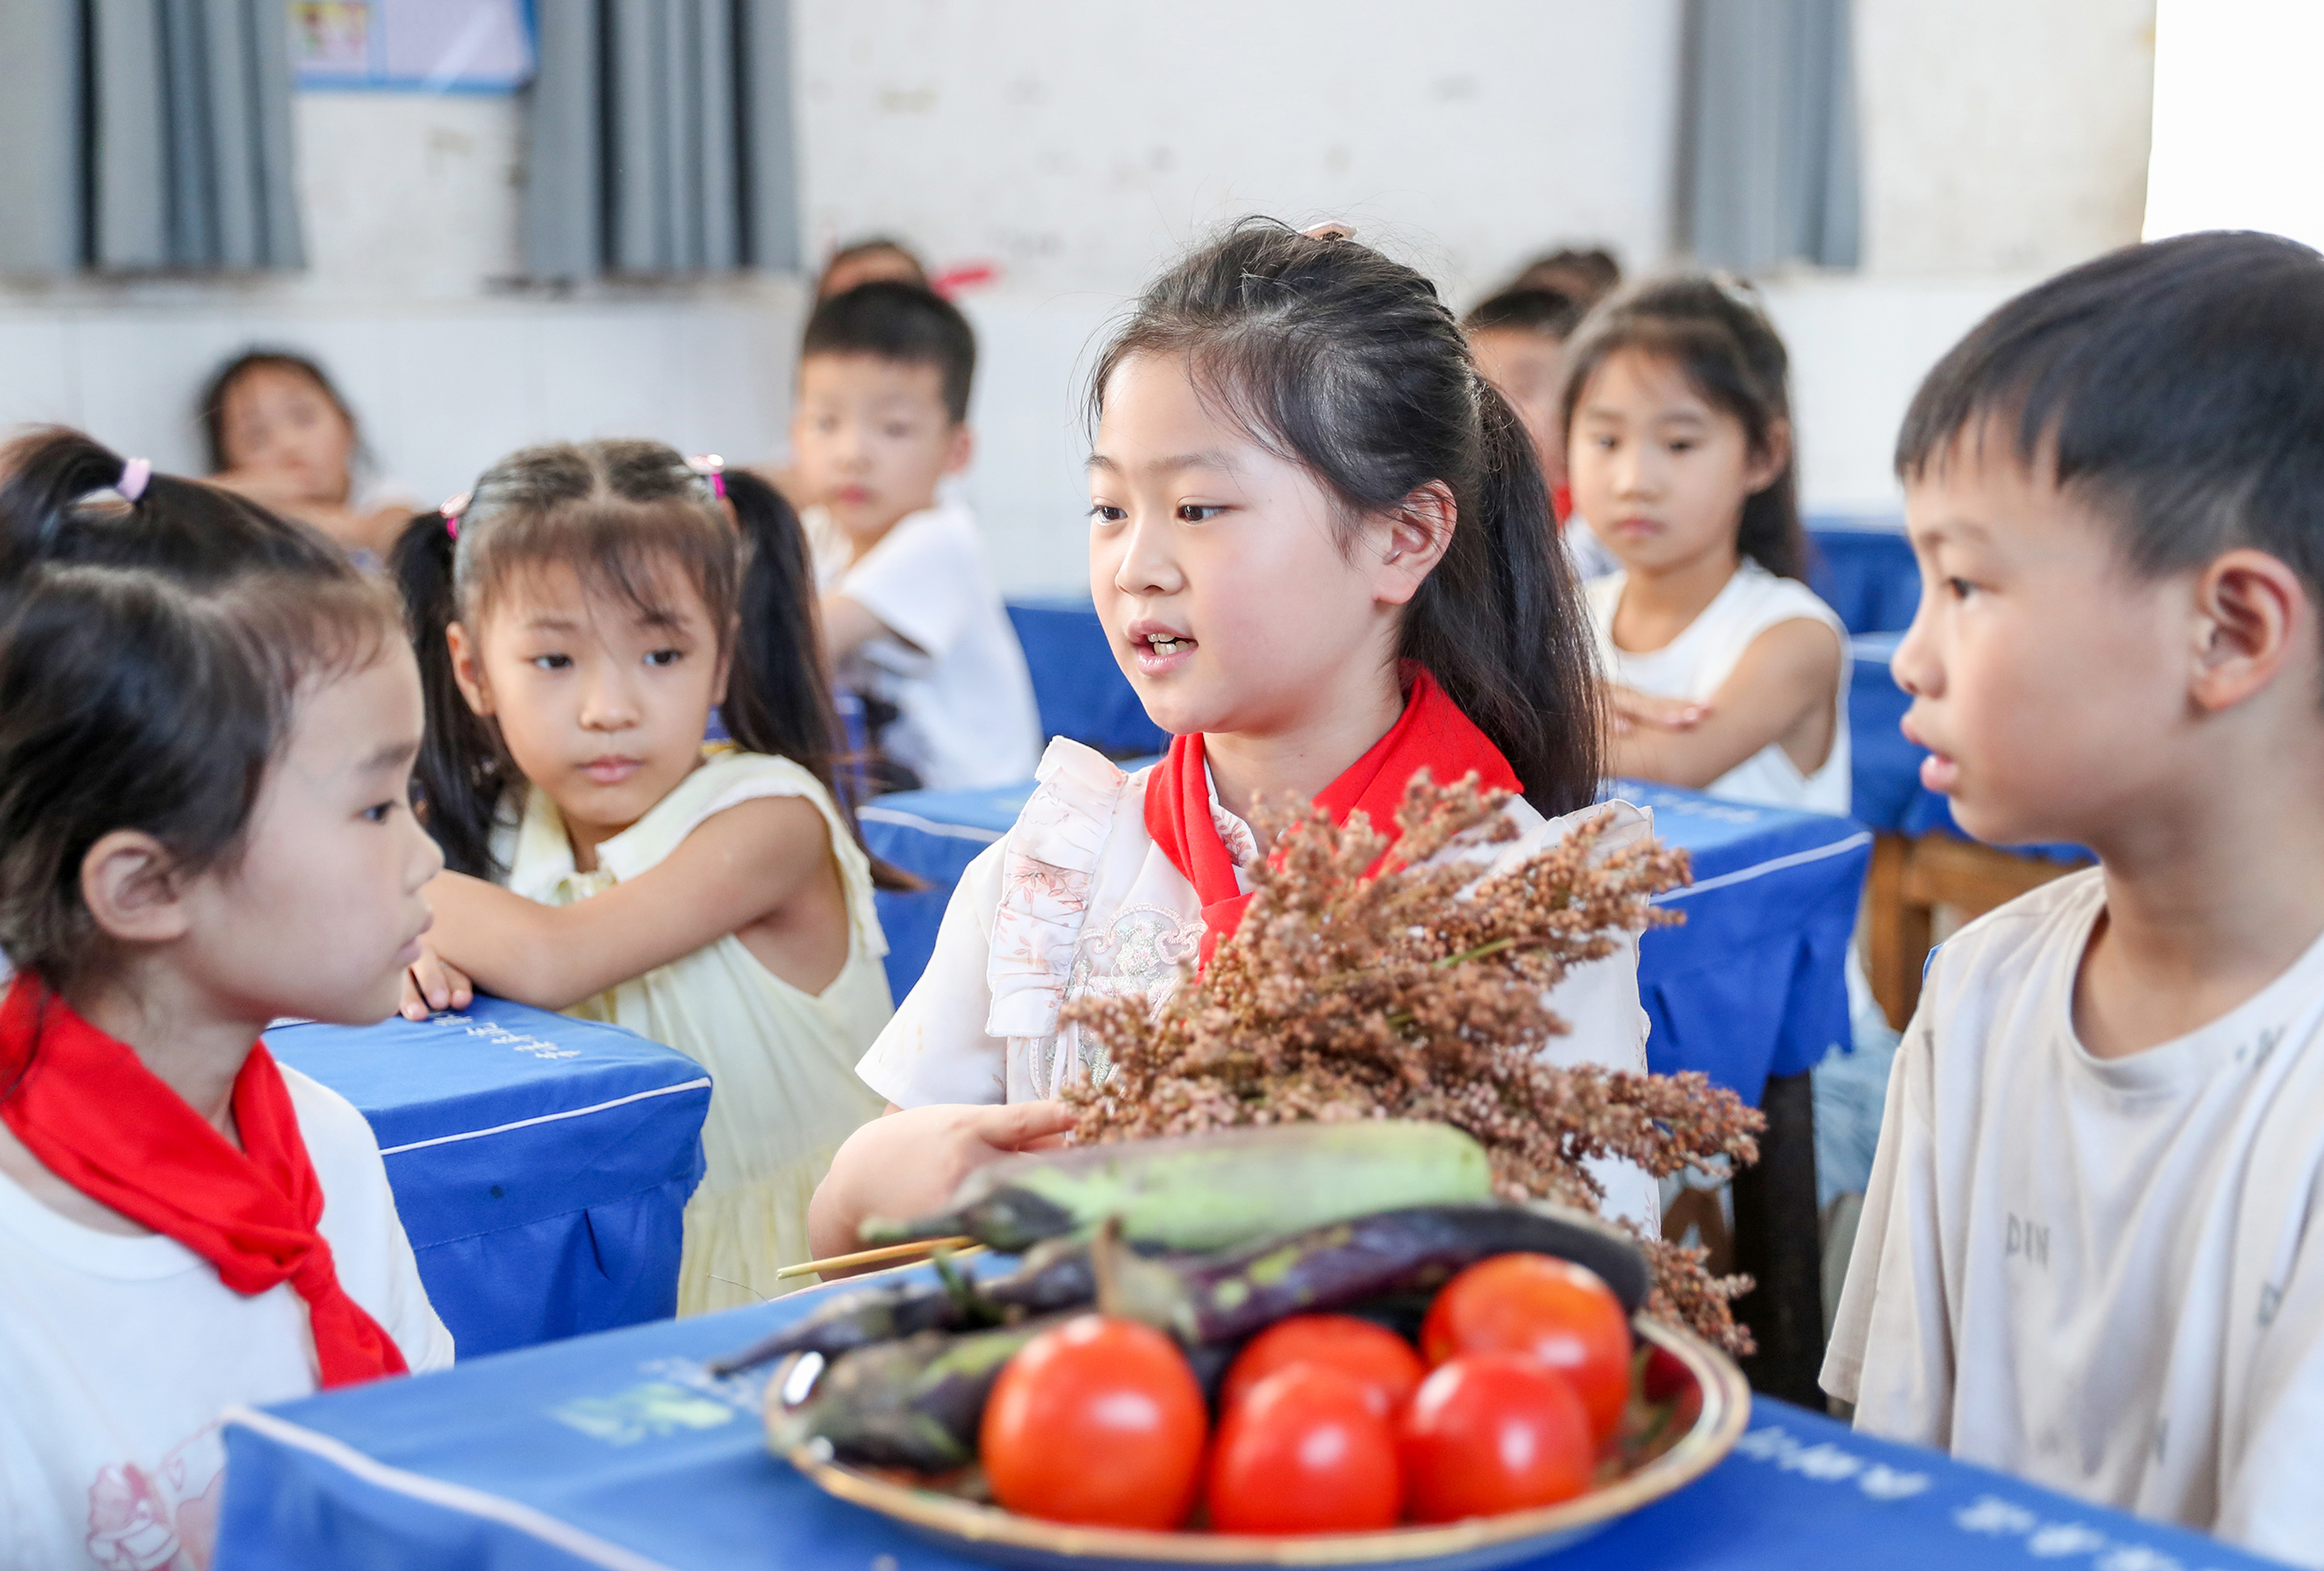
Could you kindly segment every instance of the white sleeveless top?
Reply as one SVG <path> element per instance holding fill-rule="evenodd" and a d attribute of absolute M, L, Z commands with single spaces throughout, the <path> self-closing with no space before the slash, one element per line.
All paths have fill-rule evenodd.
<path fill-rule="evenodd" d="M 928 967 L 857 1068 L 864 1082 L 898 1106 L 1017 1102 L 1053 1097 L 1066 1080 L 1111 1072 L 1103 1049 L 1059 1019 L 1063 1005 L 1083 996 L 1143 997 L 1157 1013 L 1173 994 L 1204 933 L 1199 896 L 1148 833 L 1143 809 L 1151 767 L 1128 775 L 1091 748 L 1060 738 L 1048 744 L 1035 791 L 1010 831 L 972 861 L 952 895 Z M 1637 997 L 1636 935 L 1623 932 L 1607 958 L 1576 966 L 1547 996 L 1546 1002 L 1572 1030 L 1542 1044 L 1544 1060 L 1645 1073 L 1647 1020 Z M 1618 801 L 1547 821 L 1519 797 L 1504 809 L 1521 831 L 1513 841 L 1445 854 L 1476 860 L 1480 876 L 1536 854 L 1600 810 L 1614 813 L 1601 843 L 1609 851 L 1642 841 L 1652 831 L 1649 814 Z M 1609 1160 L 1588 1164 L 1606 1190 L 1605 1211 L 1659 1229 L 1659 1202 L 1653 1181 L 1636 1165 Z M 1216 802 L 1211 806 L 1222 842 L 1241 868 L 1257 860 L 1255 841 L 1246 823 Z"/>
<path fill-rule="evenodd" d="M 1715 598 L 1671 643 L 1657 650 L 1634 653 L 1614 645 L 1610 629 L 1627 583 L 1627 572 L 1616 572 L 1591 581 L 1585 588 L 1601 670 L 1608 678 L 1647 694 L 1708 701 L 1727 682 L 1749 646 L 1765 631 L 1788 620 L 1810 620 L 1829 627 L 1840 641 L 1841 655 L 1831 746 L 1823 762 L 1812 775 L 1803 773 L 1780 744 L 1773 742 L 1710 784 L 1707 794 L 1763 805 L 1846 816 L 1851 806 L 1851 755 L 1848 721 L 1848 634 L 1838 615 L 1803 583 L 1776 575 L 1748 557 Z"/>

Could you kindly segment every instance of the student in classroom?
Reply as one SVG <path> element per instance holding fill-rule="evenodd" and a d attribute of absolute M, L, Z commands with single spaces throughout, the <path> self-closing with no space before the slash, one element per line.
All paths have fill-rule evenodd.
<path fill-rule="evenodd" d="M 405 790 L 423 726 L 420 691 L 393 596 L 320 537 L 216 488 L 153 473 L 75 433 L 46 431 L 0 457 L 0 942 L 19 968 L 0 1006 L 0 1508 L 8 1564 L 55 1567 L 208 1564 L 222 1488 L 224 1411 L 452 1363 L 453 1341 L 428 1302 L 370 1125 L 342 1097 L 271 1059 L 259 1034 L 278 1015 L 368 1024 L 391 1013 L 429 914 L 421 894 L 441 858 L 411 816 Z"/>
<path fill-rule="evenodd" d="M 1601 304 L 1569 349 L 1564 417 L 1574 501 L 1622 565 L 1585 592 L 1606 686 L 1611 773 L 1666 782 L 1760 804 L 1845 815 L 1851 801 L 1845 630 L 1839 618 L 1803 583 L 1807 546 L 1798 510 L 1784 346 L 1762 312 L 1738 285 L 1690 274 L 1646 282 Z"/>
<path fill-rule="evenodd" d="M 361 434 L 352 409 L 318 362 L 282 349 L 254 349 L 227 363 L 215 373 L 200 399 L 200 414 L 214 484 L 239 492 L 274 510 L 322 530 L 366 568 L 380 561 L 417 505 L 392 484 L 374 484 L 357 492 L 356 471 L 364 460 Z"/>
<path fill-rule="evenodd" d="M 1877 1156 L 1821 1379 L 1869 1433 L 1925 1444 L 2100 1502 L 2198 1528 L 2300 1565 L 2324 1566 L 2324 1508 L 2312 1448 L 2324 1412 L 2324 1241 L 2314 1198 L 2324 1177 L 2324 258 L 2289 239 L 2209 233 L 2123 249 L 2062 274 L 1999 308 L 1932 370 L 1906 414 L 1896 455 L 1925 593 L 1893 666 L 1914 703 L 1903 724 L 1965 831 L 1990 842 L 2075 841 L 2099 861 L 1965 925 L 1938 950 L 1892 1072 Z"/>
<path fill-rule="evenodd" d="M 1042 741 L 1029 674 L 968 507 L 939 488 L 968 464 L 973 443 L 966 419 L 976 353 L 973 330 L 957 308 L 923 288 L 885 280 L 862 285 L 819 304 L 804 331 L 793 436 L 794 475 L 810 503 L 801 513 L 814 551 L 825 649 L 842 684 L 863 697 L 881 788 L 976 789 L 1016 784 L 1033 775 Z"/>
<path fill-rule="evenodd" d="M 1239 916 L 1248 867 L 1266 850 L 1249 823 L 1254 802 L 1301 796 L 1387 829 L 1415 771 L 1510 789 L 1517 837 L 1500 853 L 1519 859 L 1562 837 L 1595 799 L 1599 778 L 1598 696 L 1579 593 L 1551 538 L 1546 493 L 1522 422 L 1477 374 L 1458 324 L 1425 278 L 1333 228 L 1314 235 L 1254 218 L 1194 253 L 1151 285 L 1092 380 L 1090 582 L 1120 663 L 1154 720 L 1175 737 L 1166 761 L 1131 775 L 1070 740 L 1051 742 L 1034 793 L 1011 831 L 973 862 L 951 897 L 929 968 L 860 1067 L 893 1110 L 849 1142 L 816 1199 L 817 1252 L 853 1249 L 862 1217 L 932 1210 L 969 1168 L 1063 1131 L 1072 1117 L 1051 1098 L 1088 1070 L 1061 1006 L 1090 993 L 1167 999 L 1185 960 L 1200 960 Z M 1646 1021 L 1637 993 L 1634 944 L 1576 969 L 1552 996 L 1574 1031 L 1546 1046 L 1555 1059 L 1644 1071 Z M 1607 1169 L 1609 1208 L 1654 1226 L 1655 1192 L 1644 1172 Z M 1645 815 L 1617 804 L 1609 844 L 1645 834 Z"/>
<path fill-rule="evenodd" d="M 1618 569 L 1619 565 L 1597 539 L 1587 522 L 1573 513 L 1568 483 L 1563 413 L 1565 345 L 1582 317 L 1582 308 L 1569 297 L 1546 289 L 1512 289 L 1473 307 L 1462 321 L 1479 370 L 1520 416 L 1531 438 L 1550 494 L 1554 523 L 1577 574 L 1584 581 Z"/>
<path fill-rule="evenodd" d="M 471 495 L 412 522 L 394 553 L 429 691 L 429 736 L 418 773 L 428 820 L 448 866 L 427 891 L 438 920 L 405 993 L 407 1015 L 466 1005 L 473 982 L 503 997 L 629 1027 L 702 1062 L 715 1088 L 704 1136 L 708 1171 L 685 1212 L 678 1312 L 691 1315 L 781 1293 L 779 1268 L 806 1259 L 807 1203 L 834 1150 L 881 1106 L 852 1069 L 892 1012 L 872 888 L 895 875 L 872 863 L 834 786 L 835 724 L 821 662 L 807 550 L 793 513 L 765 482 L 641 440 L 526 448 L 492 466 Z M 703 743 L 715 708 L 733 745 Z"/>

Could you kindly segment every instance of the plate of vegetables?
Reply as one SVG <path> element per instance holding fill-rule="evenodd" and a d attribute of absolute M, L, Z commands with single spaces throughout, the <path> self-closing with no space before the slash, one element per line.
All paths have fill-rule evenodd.
<path fill-rule="evenodd" d="M 1748 1421 L 1749 1392 L 1731 1359 L 1689 1332 L 1642 1317 L 1648 1268 L 1631 1237 L 1586 1213 L 1494 1199 L 1480 1147 L 1446 1125 L 1377 1121 L 1239 1130 L 1019 1157 L 973 1175 L 944 1215 L 881 1230 L 887 1236 L 969 1236 L 997 1252 L 972 1266 L 939 1254 L 934 1271 L 870 1280 L 722 1365 L 780 1360 L 766 1396 L 770 1446 L 822 1489 L 962 1554 L 1009 1566 L 1492 1566 L 1545 1554 L 1685 1485 L 1722 1458 Z"/>

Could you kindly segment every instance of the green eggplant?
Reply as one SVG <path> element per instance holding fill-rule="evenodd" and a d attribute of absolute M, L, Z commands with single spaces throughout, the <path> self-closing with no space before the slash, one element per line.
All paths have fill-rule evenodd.
<path fill-rule="evenodd" d="M 1008 1157 L 971 1172 L 938 1215 L 907 1222 L 871 1222 L 862 1230 L 867 1243 L 889 1243 L 964 1234 L 1005 1253 L 1021 1250 L 1044 1238 L 1086 1236 L 1109 1217 L 1119 1217 L 1124 1239 L 1179 1251 L 1212 1250 L 1391 1208 L 1486 1201 L 1492 1194 L 1489 1160 L 1481 1146 L 1465 1133 L 1444 1124 L 1372 1120 L 1240 1127 L 1182 1137 L 1109 1144 Z"/>

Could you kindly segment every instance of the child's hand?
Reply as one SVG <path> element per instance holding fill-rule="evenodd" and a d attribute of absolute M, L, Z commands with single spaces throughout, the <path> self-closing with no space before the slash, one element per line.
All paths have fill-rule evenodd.
<path fill-rule="evenodd" d="M 1648 694 L 1618 684 L 1605 684 L 1609 727 L 1616 735 L 1626 734 L 1640 727 L 1681 733 L 1696 728 L 1711 713 L 1711 706 L 1704 701 Z"/>
<path fill-rule="evenodd" d="M 862 1247 L 859 1227 L 869 1217 L 909 1218 L 939 1210 L 966 1173 L 1010 1153 L 1056 1145 L 1076 1119 L 1074 1112 L 1055 1100 L 1009 1105 L 942 1105 L 891 1112 L 860 1127 L 840 1148 L 810 1204 L 808 1245 L 817 1257 L 851 1253 Z"/>
<path fill-rule="evenodd" d="M 401 1015 L 411 1021 L 425 1021 L 432 1012 L 466 1007 L 474 1000 L 474 988 L 470 978 L 459 969 L 444 960 L 423 937 L 420 959 L 405 971 Z"/>

